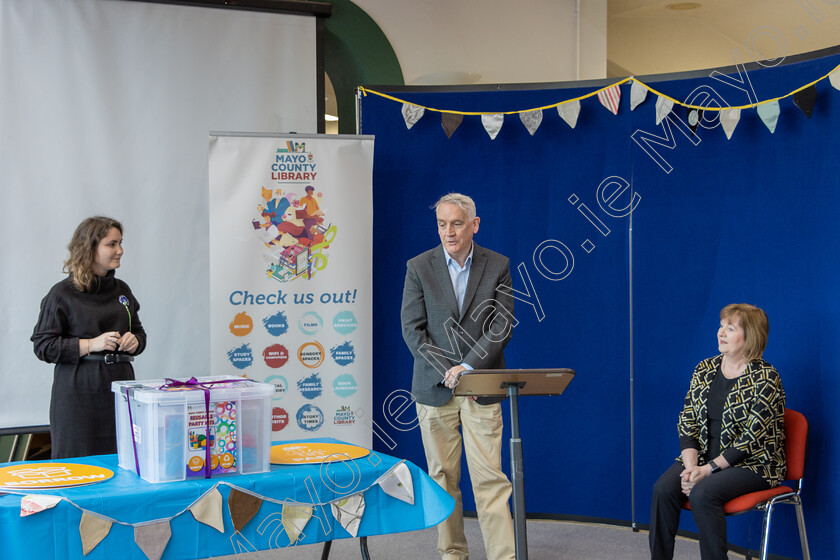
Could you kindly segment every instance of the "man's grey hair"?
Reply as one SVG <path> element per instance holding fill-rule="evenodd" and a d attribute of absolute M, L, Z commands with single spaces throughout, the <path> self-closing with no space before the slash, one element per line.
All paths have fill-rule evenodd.
<path fill-rule="evenodd" d="M 467 213 L 469 221 L 476 217 L 476 207 L 474 201 L 468 196 L 458 193 L 448 193 L 440 198 L 432 207 L 435 211 L 441 204 L 448 203 L 454 204 Z"/>

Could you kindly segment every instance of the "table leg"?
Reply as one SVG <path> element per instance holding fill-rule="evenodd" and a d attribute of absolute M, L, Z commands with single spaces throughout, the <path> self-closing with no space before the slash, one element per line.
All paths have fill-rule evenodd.
<path fill-rule="evenodd" d="M 360 537 L 359 539 L 361 551 L 361 555 L 363 560 L 370 560 L 369 552 L 367 546 L 367 537 Z"/>
<path fill-rule="evenodd" d="M 331 540 L 329 541 L 325 541 L 324 544 L 322 551 L 321 560 L 327 560 L 329 557 L 330 550 L 331 548 L 332 542 Z"/>

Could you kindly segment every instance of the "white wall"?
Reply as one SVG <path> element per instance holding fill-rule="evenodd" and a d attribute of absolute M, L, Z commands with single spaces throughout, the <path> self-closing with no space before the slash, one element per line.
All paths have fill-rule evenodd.
<path fill-rule="evenodd" d="M 148 334 L 148 349 L 134 364 L 138 378 L 186 377 L 209 373 L 208 131 L 316 132 L 315 17 L 310 17 L 108 0 L 0 0 L 0 188 L 4 197 L 0 209 L 0 369 L 0 428 L 47 424 L 52 367 L 36 360 L 29 340 L 38 315 L 40 301 L 51 286 L 63 278 L 62 265 L 71 234 L 81 220 L 96 213 L 112 216 L 124 223 L 125 255 L 117 275 L 128 282 L 141 304 L 140 316 Z"/>
<path fill-rule="evenodd" d="M 575 0 L 425 0 L 419 1 L 397 0 L 354 0 L 381 28 L 392 45 L 399 60 L 407 84 L 453 83 L 516 83 L 565 81 L 577 79 L 579 47 Z M 581 76 L 585 78 L 605 77 L 606 29 L 606 0 L 582 0 L 581 43 Z"/>

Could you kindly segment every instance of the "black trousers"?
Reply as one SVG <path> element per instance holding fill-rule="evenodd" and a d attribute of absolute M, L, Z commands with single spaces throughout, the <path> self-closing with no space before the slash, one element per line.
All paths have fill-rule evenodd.
<path fill-rule="evenodd" d="M 701 560 L 727 560 L 727 538 L 726 521 L 723 507 L 726 502 L 745 493 L 769 489 L 770 485 L 760 476 L 745 468 L 731 467 L 710 475 L 695 485 L 690 494 L 692 512 L 699 531 L 700 554 Z M 672 560 L 682 504 L 688 499 L 681 489 L 680 473 L 685 469 L 678 460 L 656 482 L 653 489 L 649 541 L 652 560 Z"/>

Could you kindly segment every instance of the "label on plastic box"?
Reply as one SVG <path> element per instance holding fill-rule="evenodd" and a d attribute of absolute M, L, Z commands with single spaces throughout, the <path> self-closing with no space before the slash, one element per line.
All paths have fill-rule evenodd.
<path fill-rule="evenodd" d="M 223 474 L 237 471 L 236 459 L 237 441 L 237 413 L 235 401 L 210 402 L 208 421 L 204 404 L 187 404 L 188 430 L 188 446 L 186 472 L 187 477 L 203 476 L 205 471 L 206 451 L 208 443 L 207 438 L 208 433 L 207 428 L 209 421 L 209 444 L 211 451 L 211 474 Z"/>

